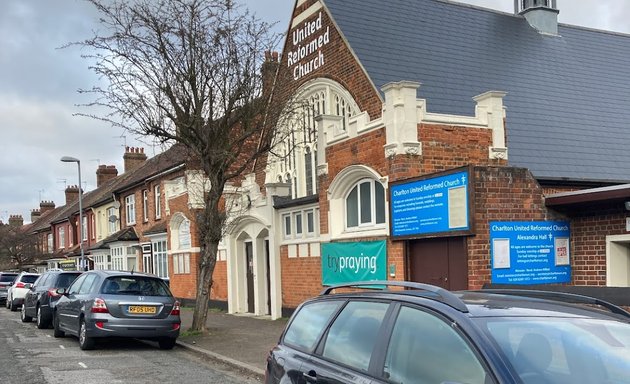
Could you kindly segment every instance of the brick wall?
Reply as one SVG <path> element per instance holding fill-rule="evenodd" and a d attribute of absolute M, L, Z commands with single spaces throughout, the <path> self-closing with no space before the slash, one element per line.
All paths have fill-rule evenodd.
<path fill-rule="evenodd" d="M 288 258 L 288 246 L 284 245 L 280 247 L 280 254 L 282 273 L 282 299 L 283 307 L 294 308 L 307 298 L 315 296 L 321 291 L 321 258 L 317 257 L 302 257 Z"/>
<path fill-rule="evenodd" d="M 559 217 L 548 214 L 544 202 L 542 189 L 527 169 L 506 167 L 475 167 L 474 172 L 475 178 L 474 217 L 475 223 L 474 228 L 475 236 L 469 237 L 467 243 L 468 251 L 469 289 L 479 289 L 486 283 L 490 283 L 491 274 L 490 265 L 490 251 L 489 222 L 494 221 L 531 221 L 553 219 L 559 219 Z"/>

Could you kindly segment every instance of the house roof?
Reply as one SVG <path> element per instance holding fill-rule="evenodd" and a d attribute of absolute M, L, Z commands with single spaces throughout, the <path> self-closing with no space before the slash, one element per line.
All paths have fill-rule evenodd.
<path fill-rule="evenodd" d="M 417 96 L 427 99 L 428 112 L 463 115 L 474 115 L 473 97 L 489 90 L 507 91 L 504 103 L 507 108 L 507 136 L 510 165 L 529 168 L 537 179 L 614 182 L 630 181 L 630 134 L 630 66 L 630 36 L 561 24 L 558 36 L 543 35 L 534 30 L 523 17 L 443 0 L 322 0 L 378 91 L 386 83 L 405 80 L 422 82 Z"/>
<path fill-rule="evenodd" d="M 173 144 L 169 149 L 147 160 L 140 166 L 132 171 L 119 183 L 113 188 L 114 192 L 123 192 L 132 188 L 141 183 L 166 171 L 172 170 L 175 167 L 185 164 L 190 157 L 188 148 L 180 144 Z M 127 173 L 120 175 L 124 177 Z"/>

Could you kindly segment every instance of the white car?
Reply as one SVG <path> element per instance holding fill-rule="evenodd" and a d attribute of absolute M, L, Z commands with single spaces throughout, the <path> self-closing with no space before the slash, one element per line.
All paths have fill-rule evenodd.
<path fill-rule="evenodd" d="M 35 281 L 39 278 L 40 274 L 24 272 L 21 272 L 16 278 L 13 283 L 9 288 L 7 292 L 6 308 L 8 308 L 12 311 L 17 311 L 22 305 L 26 294 Z"/>

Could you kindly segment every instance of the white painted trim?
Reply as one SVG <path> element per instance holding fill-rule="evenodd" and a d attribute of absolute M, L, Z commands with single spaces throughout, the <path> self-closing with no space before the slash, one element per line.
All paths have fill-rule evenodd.
<path fill-rule="evenodd" d="M 292 29 L 296 27 L 310 17 L 323 8 L 322 3 L 318 1 L 312 5 L 293 19 L 290 28 Z M 300 4 L 307 0 L 303 0 L 300 2 L 299 0 L 297 6 L 302 5 Z M 287 39 L 291 38 L 287 34 Z"/>
<path fill-rule="evenodd" d="M 611 253 L 612 243 L 617 243 L 621 242 L 626 243 L 630 243 L 630 234 L 623 235 L 610 235 L 606 236 L 606 286 L 612 286 L 612 280 L 610 272 L 612 269 L 612 255 Z"/>

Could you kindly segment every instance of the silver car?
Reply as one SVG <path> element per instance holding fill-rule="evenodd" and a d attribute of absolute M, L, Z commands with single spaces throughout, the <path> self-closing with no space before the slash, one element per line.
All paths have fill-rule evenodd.
<path fill-rule="evenodd" d="M 160 349 L 172 349 L 178 337 L 181 323 L 180 316 L 180 304 L 172 295 L 166 283 L 160 277 L 142 273 L 118 271 L 106 271 L 94 270 L 82 274 L 66 289 L 58 289 L 57 293 L 62 295 L 55 306 L 53 315 L 54 337 L 63 337 L 66 333 L 78 336 L 80 349 L 93 349 L 98 338 L 121 337 L 145 339 L 158 341 Z"/>

